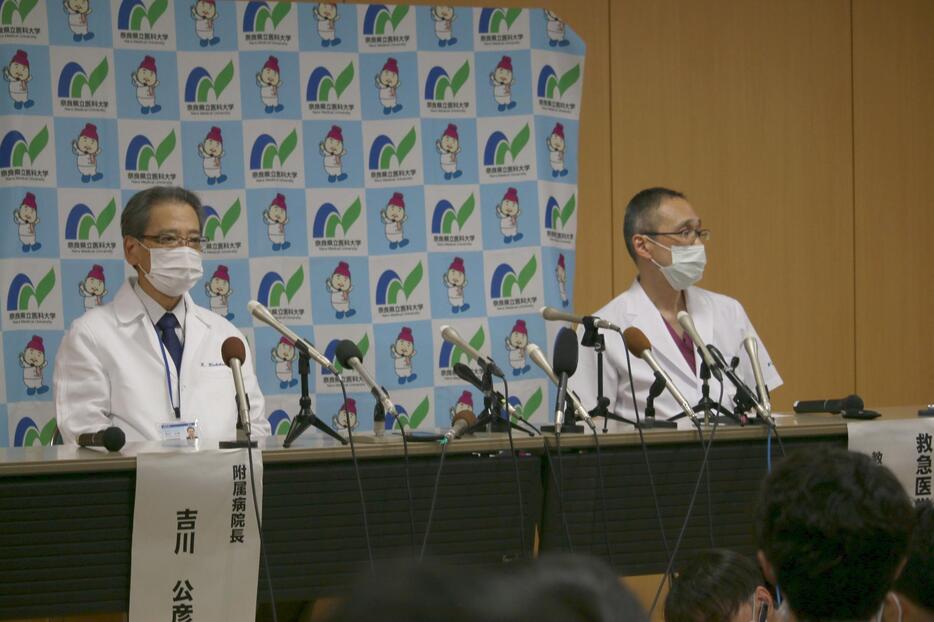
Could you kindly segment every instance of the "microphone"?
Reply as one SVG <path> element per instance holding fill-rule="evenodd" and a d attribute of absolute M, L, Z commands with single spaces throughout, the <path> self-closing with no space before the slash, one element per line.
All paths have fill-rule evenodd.
<path fill-rule="evenodd" d="M 454 373 L 462 380 L 470 384 L 479 390 L 484 392 L 485 396 L 491 398 L 501 406 L 506 408 L 510 416 L 518 416 L 513 406 L 506 402 L 503 396 L 496 391 L 484 389 L 482 381 L 469 366 L 462 363 L 456 363 L 453 367 Z"/>
<path fill-rule="evenodd" d="M 460 334 L 452 327 L 448 325 L 442 325 L 440 329 L 441 335 L 444 340 L 462 349 L 470 357 L 475 360 L 484 371 L 500 378 L 504 378 L 504 374 L 492 359 L 481 354 L 462 338 Z"/>
<path fill-rule="evenodd" d="M 251 428 L 249 410 L 249 401 L 244 388 L 241 366 L 246 359 L 245 345 L 241 339 L 235 336 L 226 338 L 222 345 L 221 352 L 223 361 L 232 371 L 235 390 L 239 421 L 242 428 L 248 438 L 251 434 Z"/>
<path fill-rule="evenodd" d="M 526 347 L 526 353 L 537 366 L 542 369 L 551 381 L 557 386 L 561 383 L 541 350 L 535 343 L 529 343 Z M 577 416 L 586 422 L 591 429 L 595 429 L 595 424 L 591 416 L 581 405 L 577 396 L 573 392 L 569 392 L 568 397 Z"/>
<path fill-rule="evenodd" d="M 852 394 L 846 397 L 838 399 L 796 401 L 793 405 L 794 412 L 799 414 L 808 413 L 836 413 L 845 412 L 862 411 L 864 407 L 864 403 L 861 397 L 855 394 Z"/>
<path fill-rule="evenodd" d="M 441 440 L 442 443 L 447 443 L 462 436 L 467 431 L 476 424 L 477 420 L 475 415 L 472 412 L 464 410 L 455 414 L 452 419 L 452 427 L 446 432 Z"/>
<path fill-rule="evenodd" d="M 78 435 L 77 444 L 81 447 L 104 447 L 111 452 L 118 452 L 125 444 L 125 433 L 118 427 L 112 426 L 94 433 L 83 433 Z"/>
<path fill-rule="evenodd" d="M 268 309 L 256 300 L 252 300 L 248 302 L 247 307 L 252 316 L 265 323 L 293 342 L 300 351 L 321 366 L 335 375 L 339 375 L 339 373 L 330 360 L 323 355 L 309 342 L 298 335 L 274 317 Z"/>
<path fill-rule="evenodd" d="M 748 402 L 764 420 L 770 420 L 770 413 L 766 411 L 760 403 L 756 395 L 742 380 L 735 372 L 732 366 L 727 364 L 722 354 L 716 347 L 711 345 L 708 349 L 715 361 L 722 369 L 727 377 L 736 388 L 737 394 L 734 400 L 739 408 L 743 408 L 742 401 Z M 734 362 L 738 363 L 739 359 L 734 357 Z"/>
<path fill-rule="evenodd" d="M 751 363 L 758 394 L 759 400 L 764 410 L 771 416 L 772 409 L 768 393 L 768 388 L 765 383 L 758 355 L 758 341 L 754 335 L 750 334 L 743 339 L 743 344 Z"/>
<path fill-rule="evenodd" d="M 715 378 L 722 383 L 723 377 L 720 368 L 716 365 L 712 355 L 700 335 L 697 331 L 692 318 L 686 311 L 680 311 L 677 315 L 677 321 L 688 334 L 698 349 L 706 365 Z"/>
<path fill-rule="evenodd" d="M 378 400 L 386 414 L 390 414 L 398 419 L 395 407 L 385 390 L 379 385 L 362 364 L 363 356 L 357 345 L 353 341 L 345 339 L 338 343 L 335 352 L 336 359 L 343 367 L 352 369 L 360 376 L 370 389 L 373 396 Z"/>
<path fill-rule="evenodd" d="M 593 315 L 584 316 L 568 313 L 552 307 L 547 306 L 540 308 L 540 313 L 545 320 L 552 321 L 563 321 L 575 323 L 585 323 L 586 320 L 591 319 L 596 327 L 601 329 L 619 332 L 622 330 L 616 325 Z"/>
<path fill-rule="evenodd" d="M 578 345 L 576 332 L 564 326 L 559 331 L 556 337 L 553 356 L 553 369 L 559 380 L 556 406 L 555 433 L 559 435 L 565 419 L 565 403 L 567 396 L 567 385 L 569 377 L 575 373 L 578 363 Z"/>
<path fill-rule="evenodd" d="M 642 359 L 651 367 L 654 372 L 664 378 L 666 388 L 688 417 L 696 425 L 700 425 L 692 408 L 678 388 L 674 384 L 666 372 L 660 367 L 651 350 L 651 344 L 642 331 L 635 327 L 629 327 L 623 333 L 624 343 L 631 354 Z"/>

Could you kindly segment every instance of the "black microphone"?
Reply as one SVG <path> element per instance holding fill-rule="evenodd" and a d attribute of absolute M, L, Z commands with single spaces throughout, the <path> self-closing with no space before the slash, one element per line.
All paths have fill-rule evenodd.
<path fill-rule="evenodd" d="M 565 403 L 567 395 L 567 386 L 569 377 L 575 373 L 578 363 L 578 345 L 576 332 L 564 326 L 559 331 L 556 337 L 553 354 L 552 368 L 559 379 L 559 386 L 556 404 L 555 431 L 559 435 L 565 418 Z"/>
<path fill-rule="evenodd" d="M 83 433 L 78 435 L 77 442 L 80 447 L 104 447 L 111 452 L 118 452 L 125 444 L 126 439 L 123 430 L 116 426 L 112 426 L 95 433 Z"/>
<path fill-rule="evenodd" d="M 382 407 L 384 415 L 390 415 L 397 418 L 396 409 L 384 388 L 379 385 L 362 363 L 363 355 L 359 348 L 353 341 L 346 339 L 338 343 L 334 355 L 342 367 L 353 369 L 370 389 L 372 394 Z M 374 436 L 383 436 L 383 427 L 374 424 Z"/>
<path fill-rule="evenodd" d="M 813 400 L 808 400 L 796 401 L 793 405 L 794 412 L 799 414 L 808 413 L 836 413 L 854 411 L 862 411 L 864 408 L 864 402 L 859 396 L 855 394 L 850 395 L 839 399 Z"/>
<path fill-rule="evenodd" d="M 735 372 L 732 366 L 728 364 L 719 349 L 712 345 L 708 345 L 708 349 L 717 364 L 736 389 L 736 396 L 739 400 L 738 404 L 747 405 L 756 411 L 761 418 L 765 421 L 771 421 L 771 414 L 767 412 L 758 399 L 757 393 L 750 389 Z M 738 359 L 734 357 L 734 363 L 738 363 Z"/>
<path fill-rule="evenodd" d="M 501 407 L 506 408 L 510 416 L 516 416 L 516 411 L 511 405 L 507 403 L 503 395 L 492 389 L 484 389 L 482 381 L 467 364 L 459 363 L 455 363 L 453 367 L 454 373 L 462 380 L 470 384 L 479 390 L 483 392 L 485 397 L 488 397 Z"/>

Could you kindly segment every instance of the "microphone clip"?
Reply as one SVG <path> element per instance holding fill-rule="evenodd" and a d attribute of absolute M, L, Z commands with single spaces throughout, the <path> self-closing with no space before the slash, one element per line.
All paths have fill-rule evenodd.
<path fill-rule="evenodd" d="M 597 352 L 601 352 L 605 351 L 605 339 L 596 323 L 599 318 L 592 315 L 582 316 L 582 324 L 584 328 L 584 332 L 581 338 L 580 344 L 585 347 L 592 348 Z"/>

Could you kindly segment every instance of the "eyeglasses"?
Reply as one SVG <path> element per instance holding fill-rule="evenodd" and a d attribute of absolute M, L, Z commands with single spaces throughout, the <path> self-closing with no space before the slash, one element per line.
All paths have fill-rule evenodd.
<path fill-rule="evenodd" d="M 705 243 L 709 241 L 711 236 L 711 231 L 708 229 L 684 229 L 680 231 L 668 232 L 643 232 L 643 235 L 660 236 L 669 236 L 677 238 L 686 243 L 692 243 L 697 239 L 699 239 Z"/>
<path fill-rule="evenodd" d="M 174 247 L 187 246 L 195 250 L 202 250 L 209 240 L 208 238 L 203 236 L 181 237 L 174 234 L 166 233 L 154 236 L 150 235 L 139 236 L 143 239 L 156 241 L 160 246 L 169 247 Z"/>

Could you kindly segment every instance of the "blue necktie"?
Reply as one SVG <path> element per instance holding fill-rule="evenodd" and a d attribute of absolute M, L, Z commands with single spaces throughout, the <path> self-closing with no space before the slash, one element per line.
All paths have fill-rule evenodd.
<path fill-rule="evenodd" d="M 165 313 L 155 325 L 160 329 L 162 342 L 167 350 L 175 365 L 177 371 L 180 377 L 180 370 L 183 350 L 183 346 L 179 339 L 175 329 L 180 326 L 177 317 L 172 313 Z"/>

